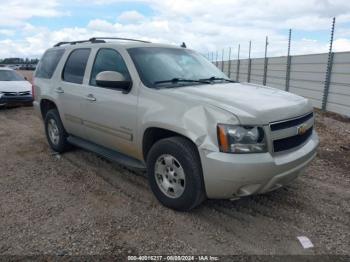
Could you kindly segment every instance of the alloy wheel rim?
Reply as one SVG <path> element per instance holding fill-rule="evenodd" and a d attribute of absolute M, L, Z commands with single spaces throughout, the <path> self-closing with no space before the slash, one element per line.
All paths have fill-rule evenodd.
<path fill-rule="evenodd" d="M 51 141 L 54 145 L 57 145 L 59 142 L 59 130 L 56 121 L 54 119 L 50 119 L 48 125 L 48 131 L 49 137 Z"/>
<path fill-rule="evenodd" d="M 167 197 L 172 198 L 176 198 L 180 197 L 183 193 L 185 189 L 185 173 L 180 163 L 176 158 L 171 155 L 167 154 L 163 154 L 156 160 L 154 173 L 157 184 L 159 188 Z"/>

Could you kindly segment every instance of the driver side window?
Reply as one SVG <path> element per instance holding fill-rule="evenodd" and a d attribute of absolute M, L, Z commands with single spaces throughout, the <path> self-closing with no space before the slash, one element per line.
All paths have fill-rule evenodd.
<path fill-rule="evenodd" d="M 113 71 L 118 72 L 122 74 L 126 80 L 131 80 L 130 77 L 128 70 L 124 61 L 122 57 L 116 50 L 105 48 L 99 50 L 96 56 L 92 70 L 91 75 L 90 81 L 90 85 L 94 86 L 98 86 L 96 84 L 96 77 L 98 73 L 105 71 Z"/>

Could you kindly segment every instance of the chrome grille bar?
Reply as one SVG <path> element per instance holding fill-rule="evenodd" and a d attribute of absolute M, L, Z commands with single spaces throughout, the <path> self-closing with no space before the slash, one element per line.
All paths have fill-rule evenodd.
<path fill-rule="evenodd" d="M 273 151 L 278 152 L 287 150 L 295 148 L 305 143 L 309 138 L 312 134 L 314 123 L 314 118 L 313 113 L 309 113 L 309 114 L 291 119 L 275 122 L 270 124 L 271 139 L 273 146 Z"/>

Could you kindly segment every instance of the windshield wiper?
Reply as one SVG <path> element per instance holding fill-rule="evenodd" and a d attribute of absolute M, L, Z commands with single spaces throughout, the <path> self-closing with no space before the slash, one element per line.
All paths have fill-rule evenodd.
<path fill-rule="evenodd" d="M 199 83 L 210 84 L 210 82 L 209 80 L 201 79 L 197 80 L 191 79 L 173 78 L 173 79 L 159 81 L 155 81 L 154 84 L 156 85 L 165 83 L 169 83 L 176 84 L 182 82 L 195 83 Z"/>
<path fill-rule="evenodd" d="M 213 77 L 202 79 L 199 80 L 204 81 L 211 81 L 209 82 L 218 81 L 224 81 L 234 83 L 236 83 L 236 81 L 230 79 L 224 78 L 220 78 L 213 76 Z"/>

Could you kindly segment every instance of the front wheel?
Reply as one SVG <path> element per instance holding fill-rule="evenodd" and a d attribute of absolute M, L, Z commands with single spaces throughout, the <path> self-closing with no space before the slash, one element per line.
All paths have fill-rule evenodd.
<path fill-rule="evenodd" d="M 148 179 L 152 190 L 156 197 L 163 205 L 176 210 L 183 211 L 187 211 L 192 209 L 199 205 L 205 198 L 201 166 L 199 156 L 195 145 L 190 141 L 182 137 L 170 137 L 172 138 L 163 139 L 157 142 L 151 149 L 148 155 L 147 160 Z"/>

